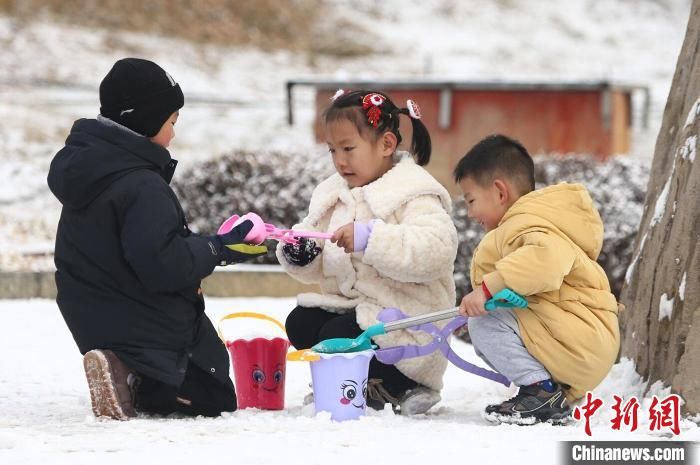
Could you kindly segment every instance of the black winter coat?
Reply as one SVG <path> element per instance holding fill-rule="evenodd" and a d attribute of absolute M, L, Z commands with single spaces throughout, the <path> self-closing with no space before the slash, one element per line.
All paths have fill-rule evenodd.
<path fill-rule="evenodd" d="M 180 204 L 169 184 L 177 163 L 166 149 L 120 127 L 91 119 L 81 119 L 75 122 L 64 147 L 55 155 L 47 178 L 50 189 L 63 205 L 57 233 L 55 251 L 57 304 L 82 354 L 96 348 L 113 350 L 127 365 L 145 375 L 174 386 L 181 385 L 189 360 L 222 382 L 228 381 L 228 354 L 205 313 L 200 281 L 212 272 L 218 261 L 216 248 L 208 237 L 195 235 L 189 230 Z"/>

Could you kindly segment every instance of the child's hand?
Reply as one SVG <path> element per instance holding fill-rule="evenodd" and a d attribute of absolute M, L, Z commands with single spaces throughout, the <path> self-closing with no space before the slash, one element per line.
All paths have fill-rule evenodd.
<path fill-rule="evenodd" d="M 463 316 L 474 317 L 486 315 L 488 312 L 486 311 L 484 306 L 487 300 L 486 296 L 480 285 L 479 287 L 463 297 L 459 309 L 459 313 Z"/>
<path fill-rule="evenodd" d="M 314 240 L 302 237 L 300 237 L 297 244 L 285 244 L 282 249 L 284 255 L 287 261 L 292 264 L 298 266 L 305 266 L 309 264 L 322 252 Z"/>
<path fill-rule="evenodd" d="M 218 257 L 220 261 L 220 266 L 244 262 L 261 255 L 264 255 L 268 250 L 266 246 L 262 245 L 253 245 L 245 243 L 245 238 L 253 227 L 253 222 L 250 220 L 246 220 L 234 227 L 228 232 L 224 234 L 213 236 L 213 240 L 218 246 Z"/>
<path fill-rule="evenodd" d="M 340 247 L 344 249 L 346 253 L 350 253 L 354 251 L 354 223 L 351 222 L 339 228 L 334 232 L 330 242 L 336 243 Z"/>

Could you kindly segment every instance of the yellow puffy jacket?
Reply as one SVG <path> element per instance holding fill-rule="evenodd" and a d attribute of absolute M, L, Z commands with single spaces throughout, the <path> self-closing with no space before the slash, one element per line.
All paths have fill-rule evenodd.
<path fill-rule="evenodd" d="M 520 198 L 508 209 L 497 228 L 486 234 L 475 251 L 471 265 L 471 282 L 475 289 L 484 282 L 493 295 L 507 286 L 527 298 L 528 308 L 515 310 L 522 338 L 528 351 L 547 368 L 555 380 L 571 386 L 566 395 L 571 401 L 580 398 L 599 384 L 609 371 L 617 356 L 620 342 L 616 299 L 612 293 L 605 273 L 596 261 L 601 249 L 603 238 L 603 223 L 585 187 L 579 184 L 564 183 L 528 193 Z"/>

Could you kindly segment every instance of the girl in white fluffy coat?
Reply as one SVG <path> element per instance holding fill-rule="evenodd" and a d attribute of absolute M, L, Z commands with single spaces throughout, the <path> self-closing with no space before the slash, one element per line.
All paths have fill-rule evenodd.
<path fill-rule="evenodd" d="M 322 340 L 338 337 L 355 337 L 370 325 L 377 323 L 377 315 L 384 307 L 395 307 L 412 316 L 454 306 L 456 300 L 453 269 L 458 244 L 456 230 L 450 216 L 451 202 L 448 192 L 421 166 L 429 162 L 431 147 L 430 137 L 420 118 L 418 106 L 409 99 L 406 108 L 399 108 L 383 93 L 365 91 L 343 93 L 339 91 L 324 116 L 327 142 L 337 172 L 317 186 L 312 196 L 308 215 L 293 229 L 334 232 L 331 242 L 303 240 L 297 245 L 278 245 L 277 252 L 278 260 L 291 276 L 304 283 L 319 283 L 321 292 L 298 295 L 298 305 L 287 318 L 286 327 L 290 341 L 298 349 L 308 348 Z M 402 414 L 424 413 L 439 401 L 446 359 L 437 352 L 430 356 L 401 361 L 396 366 L 383 364 L 374 359 L 370 364 L 368 406 L 381 410 L 388 401 Z M 423 332 L 402 330 L 373 338 L 380 347 L 429 343 L 430 337 Z M 409 153 L 396 150 L 401 141 L 399 119 L 402 114 L 411 117 L 413 132 L 412 149 L 415 159 Z"/>

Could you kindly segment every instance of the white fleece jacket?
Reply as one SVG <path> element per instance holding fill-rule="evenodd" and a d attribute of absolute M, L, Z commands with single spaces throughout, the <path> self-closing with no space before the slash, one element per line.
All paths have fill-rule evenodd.
<path fill-rule="evenodd" d="M 372 183 L 351 189 L 337 172 L 317 186 L 311 198 L 308 216 L 292 229 L 331 232 L 348 223 L 376 219 L 366 250 L 349 254 L 329 241 L 317 241 L 323 252 L 309 265 L 301 267 L 286 262 L 280 242 L 277 249 L 278 260 L 289 274 L 300 282 L 320 284 L 321 293 L 306 293 L 298 295 L 298 305 L 306 307 L 320 307 L 332 312 L 343 313 L 356 308 L 358 326 L 364 329 L 377 322 L 376 316 L 384 307 L 395 307 L 412 316 L 455 306 L 456 297 L 453 272 L 458 243 L 456 229 L 450 216 L 451 202 L 448 192 L 406 152 L 398 152 L 395 156 L 398 161 L 391 170 Z M 437 351 L 429 356 L 402 361 L 396 365 L 405 375 L 423 385 L 440 391 L 447 360 Z M 432 338 L 423 332 L 402 330 L 374 338 L 380 347 L 391 347 L 396 345 L 429 343 Z"/>

